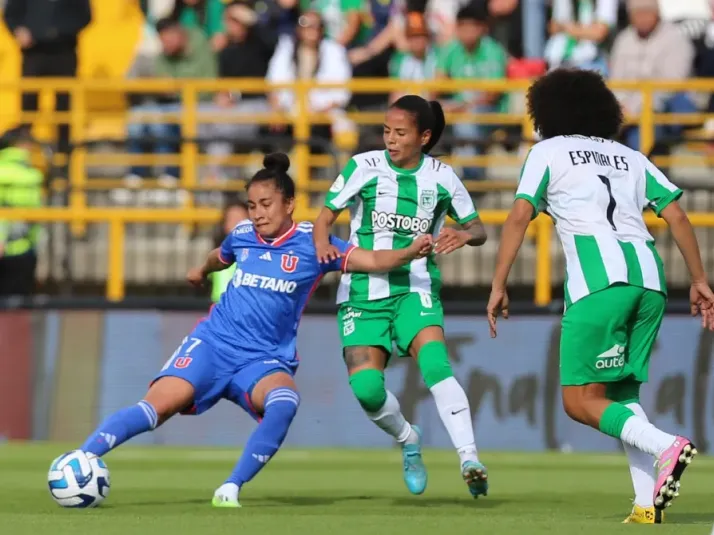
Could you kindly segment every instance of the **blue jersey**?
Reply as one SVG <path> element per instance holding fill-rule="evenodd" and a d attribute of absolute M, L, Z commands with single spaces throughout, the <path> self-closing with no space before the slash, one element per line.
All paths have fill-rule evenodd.
<path fill-rule="evenodd" d="M 220 260 L 227 264 L 236 264 L 235 273 L 226 290 L 207 318 L 195 329 L 195 335 L 213 346 L 225 360 L 239 362 L 275 359 L 288 363 L 296 359 L 297 330 L 301 315 L 310 297 L 324 274 L 344 268 L 353 246 L 335 237 L 330 237 L 331 244 L 343 253 L 343 257 L 328 264 L 320 264 L 317 258 L 312 237 L 312 222 L 295 223 L 287 233 L 271 242 L 264 241 L 256 232 L 250 220 L 238 224 L 220 246 Z"/>

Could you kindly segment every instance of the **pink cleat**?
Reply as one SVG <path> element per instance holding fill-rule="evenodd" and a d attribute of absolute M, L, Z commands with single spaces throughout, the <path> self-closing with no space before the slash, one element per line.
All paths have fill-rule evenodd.
<path fill-rule="evenodd" d="M 657 465 L 657 479 L 654 496 L 654 504 L 655 508 L 662 510 L 670 506 L 675 497 L 679 495 L 680 480 L 684 471 L 697 453 L 696 447 L 686 438 L 677 435 L 674 443 L 660 456 Z"/>

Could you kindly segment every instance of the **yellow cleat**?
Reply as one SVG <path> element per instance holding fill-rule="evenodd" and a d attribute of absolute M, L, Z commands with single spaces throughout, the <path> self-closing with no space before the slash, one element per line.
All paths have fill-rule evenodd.
<path fill-rule="evenodd" d="M 664 520 L 664 513 L 653 506 L 647 507 L 643 507 L 636 505 L 634 505 L 633 509 L 629 516 L 622 523 L 649 524 L 661 524 Z"/>

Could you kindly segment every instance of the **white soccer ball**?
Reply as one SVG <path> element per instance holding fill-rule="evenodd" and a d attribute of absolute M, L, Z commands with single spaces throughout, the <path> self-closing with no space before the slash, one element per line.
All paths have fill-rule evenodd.
<path fill-rule="evenodd" d="M 48 475 L 48 487 L 53 498 L 61 507 L 76 508 L 85 508 L 96 507 L 108 496 L 110 488 L 110 475 L 107 467 L 103 460 L 80 450 L 74 450 L 60 456 L 52 462 Z"/>

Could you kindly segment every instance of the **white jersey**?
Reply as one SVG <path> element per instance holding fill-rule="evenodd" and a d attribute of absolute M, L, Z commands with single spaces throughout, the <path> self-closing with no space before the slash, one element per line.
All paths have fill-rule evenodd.
<path fill-rule="evenodd" d="M 642 154 L 614 141 L 575 135 L 556 137 L 537 143 L 531 150 L 523 167 L 516 197 L 529 201 L 535 208 L 535 216 L 540 210 L 551 216 L 563 247 L 566 261 L 565 300 L 567 306 L 590 294 L 616 283 L 624 283 L 667 293 L 662 260 L 654 247 L 654 240 L 644 223 L 642 211 L 649 206 L 657 216 L 669 204 L 681 196 L 682 191 L 675 186 Z"/>
<path fill-rule="evenodd" d="M 386 151 L 373 151 L 356 155 L 349 161 L 328 192 L 325 204 L 330 210 L 337 211 L 350 207 L 351 227 L 350 243 L 370 251 L 408 248 L 416 237 L 426 234 L 438 235 L 448 215 L 458 223 L 463 224 L 476 219 L 478 215 L 470 195 L 451 167 L 436 159 L 425 155 L 415 169 L 400 169 L 392 163 Z M 441 275 L 434 259 L 432 255 L 411 262 L 389 273 L 377 274 L 343 274 L 336 301 L 371 301 L 412 292 L 421 292 L 438 296 L 441 286 Z"/>

